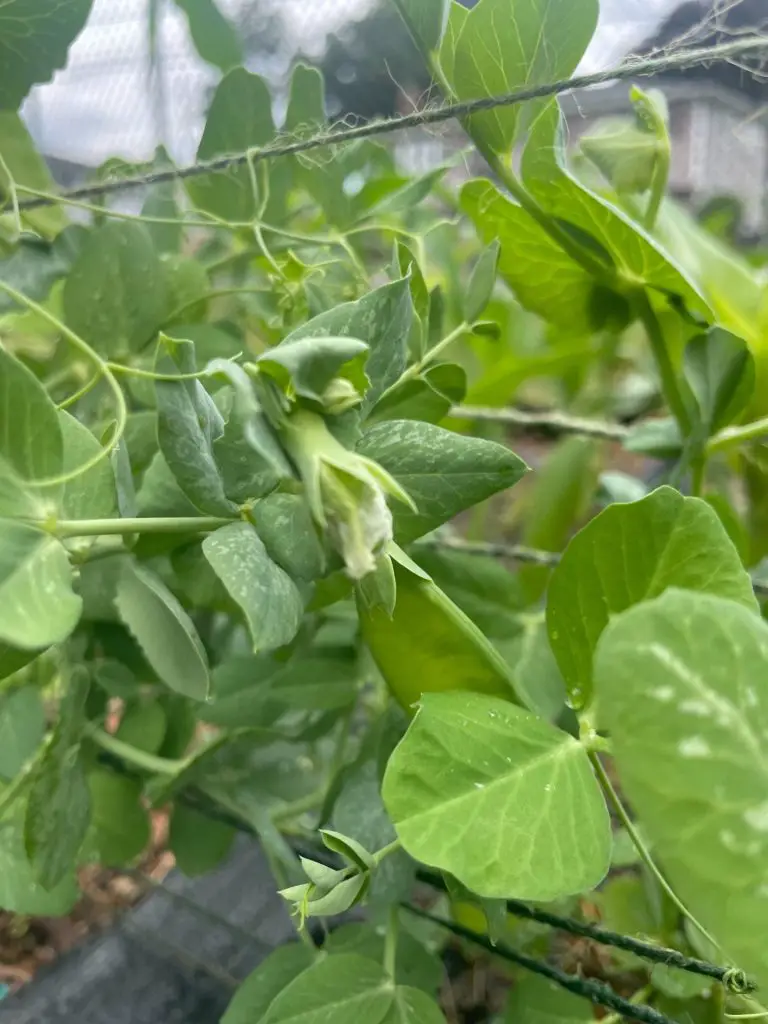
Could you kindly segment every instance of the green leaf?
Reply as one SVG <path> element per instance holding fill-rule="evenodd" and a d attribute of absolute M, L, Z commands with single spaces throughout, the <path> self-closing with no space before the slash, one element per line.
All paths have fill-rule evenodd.
<path fill-rule="evenodd" d="M 326 570 L 326 557 L 306 502 L 302 496 L 281 493 L 275 493 L 260 501 L 253 507 L 251 516 L 270 557 L 294 579 L 311 582 L 323 575 Z"/>
<path fill-rule="evenodd" d="M 108 221 L 88 233 L 80 252 L 66 280 L 63 293 L 64 314 L 67 325 L 104 356 L 113 359 L 122 359 L 139 350 L 151 340 L 161 325 L 167 312 L 167 290 L 163 268 L 146 227 L 142 224 L 123 221 Z"/>
<path fill-rule="evenodd" d="M 12 814 L 0 820 L 0 906 L 5 911 L 20 915 L 63 916 L 69 912 L 79 897 L 79 893 L 73 869 L 51 892 L 43 888 L 35 877 L 24 847 L 23 828 L 23 804 L 17 803 Z M 4 794 L 0 788 L 0 797 Z"/>
<path fill-rule="evenodd" d="M 0 109 L 17 110 L 33 84 L 50 81 L 54 72 L 65 65 L 69 47 L 84 26 L 92 5 L 92 0 L 70 0 L 65 5 L 56 0 L 7 0 L 0 9 L 0 99 Z"/>
<path fill-rule="evenodd" d="M 592 1005 L 588 1000 L 571 993 L 544 978 L 532 975 L 527 975 L 516 980 L 510 995 L 503 1020 L 504 1024 L 585 1024 L 594 1020 Z"/>
<path fill-rule="evenodd" d="M 471 324 L 481 315 L 491 299 L 495 285 L 501 248 L 498 240 L 494 240 L 481 254 L 471 274 L 464 299 L 464 320 Z"/>
<path fill-rule="evenodd" d="M 368 424 L 389 420 L 402 420 L 411 419 L 436 423 L 446 416 L 454 404 L 462 402 L 467 392 L 467 375 L 463 367 L 452 363 L 438 363 L 425 371 L 417 378 L 407 380 L 390 388 L 377 402 L 368 418 Z"/>
<path fill-rule="evenodd" d="M 356 955 L 344 954 L 318 961 L 307 969 L 277 995 L 262 1018 L 263 1024 L 320 1024 L 331 1020 L 336 1024 L 381 1024 L 390 1010 L 393 1000 L 391 980 L 379 965 Z"/>
<path fill-rule="evenodd" d="M 390 690 L 403 708 L 409 712 L 425 693 L 453 690 L 469 690 L 513 701 L 516 697 L 511 671 L 502 657 L 467 616 L 428 578 L 417 575 L 393 558 L 397 589 L 396 603 L 392 618 L 382 608 L 368 609 L 359 600 L 358 607 L 362 636 Z"/>
<path fill-rule="evenodd" d="M 595 647 L 611 617 L 638 603 L 657 596 L 669 587 L 700 591 L 734 599 L 752 610 L 757 608 L 749 576 L 743 567 L 737 551 L 713 509 L 699 498 L 686 498 L 665 485 L 638 502 L 610 505 L 572 539 L 552 577 L 548 593 L 547 624 L 552 647 L 574 704 L 584 707 L 592 697 L 592 664 Z"/>
<path fill-rule="evenodd" d="M 7 171 L 15 185 L 50 193 L 55 191 L 55 185 L 45 162 L 38 152 L 24 123 L 17 113 L 0 109 L 0 139 L 2 143 L 1 153 L 4 165 L 0 173 L 0 197 L 8 201 L 8 184 Z M 21 214 L 22 222 L 45 237 L 53 238 L 66 227 L 67 219 L 63 208 L 53 203 L 51 206 L 25 211 Z M 19 200 L 26 198 L 25 192 L 21 191 L 16 194 Z M 2 90 L 2 75 L 0 75 L 0 90 Z"/>
<path fill-rule="evenodd" d="M 0 777 L 7 780 L 12 780 L 35 752 L 42 741 L 45 733 L 45 713 L 39 690 L 34 686 L 27 686 L 11 691 L 0 698 Z"/>
<path fill-rule="evenodd" d="M 313 964 L 314 958 L 307 946 L 302 943 L 294 942 L 278 948 L 267 957 L 244 981 L 231 1001 L 220 1024 L 261 1024 L 275 998 L 298 976 Z"/>
<path fill-rule="evenodd" d="M 533 126 L 523 157 L 522 174 L 525 185 L 549 214 L 588 233 L 591 239 L 599 245 L 629 284 L 643 283 L 666 294 L 680 296 L 688 307 L 705 316 L 711 317 L 709 306 L 687 274 L 643 228 L 610 202 L 583 186 L 565 167 L 564 143 L 560 110 L 556 101 L 551 101 Z"/>
<path fill-rule="evenodd" d="M 768 985 L 768 949 L 765 942 L 765 922 L 768 911 L 768 776 L 764 744 L 768 728 L 768 699 L 765 683 L 768 666 L 768 626 L 750 610 L 734 602 L 707 594 L 670 590 L 656 599 L 627 611 L 611 623 L 600 642 L 595 660 L 601 719 L 611 735 L 622 788 L 636 812 L 668 878 L 682 900 L 722 946 L 727 959 L 754 976 L 759 986 Z"/>
<path fill-rule="evenodd" d="M 475 693 L 426 693 L 411 726 L 389 761 L 383 784 L 383 798 L 402 844 L 415 859 L 452 874 L 471 891 L 483 897 L 549 901 L 595 888 L 610 866 L 612 840 L 608 811 L 585 750 L 577 740 L 511 703 Z"/>
<path fill-rule="evenodd" d="M 271 98 L 265 81 L 258 75 L 250 73 L 243 68 L 234 68 L 223 77 L 214 94 L 197 156 L 197 160 L 207 160 L 265 145 L 273 139 L 275 132 L 271 109 Z M 248 166 L 241 166 L 189 179 L 186 186 L 193 203 L 198 207 L 226 221 L 244 222 L 256 217 L 258 197 L 254 194 Z"/>
<path fill-rule="evenodd" d="M 235 829 L 228 825 L 216 821 L 193 808 L 177 802 L 174 806 L 170 822 L 169 841 L 170 848 L 175 857 L 176 866 L 188 877 L 194 877 L 205 874 L 218 866 L 228 854 L 236 835 Z"/>
<path fill-rule="evenodd" d="M 73 672 L 67 680 L 67 687 L 59 709 L 59 717 L 53 732 L 53 738 L 34 773 L 29 794 L 24 827 L 25 846 L 35 875 L 43 887 L 50 891 L 60 884 L 70 873 L 86 835 L 90 819 L 90 795 L 80 755 L 80 746 L 85 719 L 85 705 L 90 685 L 88 674 L 81 669 Z"/>
<path fill-rule="evenodd" d="M 29 650 L 46 647 L 64 640 L 71 634 L 80 619 L 82 600 L 72 591 L 72 571 L 67 553 L 62 544 L 49 534 L 21 523 L 4 521 L 0 530 L 0 606 L 3 610 L 0 620 L 0 640 L 16 647 Z"/>
<path fill-rule="evenodd" d="M 109 460 L 104 458 L 85 473 L 78 476 L 65 484 L 60 501 L 60 513 L 63 518 L 75 520 L 80 519 L 105 519 L 118 517 L 117 496 L 114 473 Z M 59 410 L 59 419 L 63 444 L 63 472 L 73 471 L 95 456 L 101 449 L 101 444 L 88 428 L 64 410 Z"/>
<path fill-rule="evenodd" d="M 156 251 L 161 254 L 174 254 L 180 251 L 184 230 L 181 223 L 182 217 L 176 198 L 176 182 L 165 182 L 151 186 L 141 210 L 143 216 L 163 219 L 173 223 L 156 223 L 148 222 L 146 226 Z"/>
<path fill-rule="evenodd" d="M 382 465 L 402 486 L 414 501 L 419 512 L 414 512 L 404 506 L 395 510 L 395 537 L 399 543 L 407 543 L 429 532 L 451 519 L 459 513 L 498 492 L 514 485 L 527 471 L 526 464 L 507 448 L 496 443 L 453 433 L 431 424 L 408 421 L 390 421 L 373 427 L 365 434 L 357 449 L 360 453 Z"/>
<path fill-rule="evenodd" d="M 91 814 L 91 826 L 84 845 L 91 859 L 107 867 L 116 867 L 128 864 L 140 855 L 150 842 L 150 825 L 147 813 L 142 805 L 142 783 L 105 768 L 96 768 L 90 772 L 87 779 L 90 792 Z"/>
<path fill-rule="evenodd" d="M 156 701 L 145 703 L 130 704 L 123 713 L 119 726 L 115 735 L 120 741 L 145 752 L 155 754 L 160 750 L 164 740 L 168 723 L 165 711 L 161 704 Z"/>
<path fill-rule="evenodd" d="M 406 930 L 402 929 L 398 937 L 396 956 L 396 977 L 399 982 L 410 987 L 418 988 L 429 994 L 436 993 L 444 979 L 445 972 L 442 963 L 437 955 L 430 952 Z M 362 923 L 348 923 L 332 930 L 326 940 L 323 948 L 332 955 L 354 953 L 372 961 L 384 963 L 385 930 Z M 377 871 L 383 871 L 390 858 L 382 862 Z"/>
<path fill-rule="evenodd" d="M 175 0 L 176 5 L 186 14 L 192 39 L 199 56 L 204 60 L 225 72 L 243 62 L 242 48 L 234 26 L 224 17 L 214 0 Z"/>
<path fill-rule="evenodd" d="M 525 706 L 547 720 L 554 721 L 563 710 L 566 700 L 566 690 L 564 680 L 551 648 L 543 612 L 519 616 L 516 625 L 523 627 L 520 634 L 513 639 L 498 641 L 497 645 L 509 663 L 514 678 L 515 688 Z"/>
<path fill-rule="evenodd" d="M 22 235 L 9 256 L 0 261 L 0 276 L 2 280 L 29 298 L 38 301 L 46 299 L 55 283 L 68 272 L 75 257 L 81 240 L 87 233 L 83 227 L 68 227 L 58 235 L 52 244 L 34 235 Z M 3 291 L 0 295 L 0 314 L 18 310 L 16 302 Z"/>
<path fill-rule="evenodd" d="M 258 360 L 260 370 L 273 378 L 284 392 L 290 396 L 296 395 L 324 406 L 326 401 L 325 392 L 335 378 L 343 378 L 351 383 L 359 395 L 363 395 L 368 385 L 364 369 L 368 354 L 367 344 L 354 337 L 313 336 L 300 338 L 290 337 L 261 355 Z"/>
<path fill-rule="evenodd" d="M 701 419 L 708 436 L 731 423 L 745 408 L 751 399 L 754 388 L 755 376 L 754 359 L 745 341 L 720 327 L 713 327 L 706 334 L 698 336 L 690 341 L 684 351 L 684 368 L 685 378 L 691 389 L 699 407 Z"/>
<path fill-rule="evenodd" d="M 558 245 L 530 215 L 487 180 L 477 179 L 468 182 L 461 191 L 460 206 L 472 221 L 481 239 L 489 245 L 497 238 L 501 246 L 498 270 L 524 307 L 556 325 L 577 330 L 588 330 L 592 324 L 591 298 L 594 286 L 591 276 Z"/>
<path fill-rule="evenodd" d="M 414 40 L 419 47 L 428 52 L 436 51 L 439 47 L 448 18 L 450 4 L 448 0 L 394 0 L 396 7 L 407 26 Z"/>
<path fill-rule="evenodd" d="M 213 443 L 224 433 L 224 422 L 210 395 L 198 380 L 155 381 L 158 415 L 158 441 L 163 455 L 182 491 L 198 510 L 214 516 L 232 516 L 237 508 L 225 495 L 223 482 L 214 458 Z M 156 370 L 165 374 L 188 373 L 195 372 L 194 346 L 189 342 L 164 339 L 166 352 L 159 348 Z"/>
<path fill-rule="evenodd" d="M 121 619 L 141 648 L 148 661 L 161 680 L 171 689 L 194 700 L 203 700 L 207 697 L 209 682 L 207 656 L 192 621 L 174 596 L 154 573 L 131 560 L 126 560 L 117 588 L 116 605 Z"/>
<path fill-rule="evenodd" d="M 381 1024 L 446 1024 L 446 1019 L 435 1000 L 419 989 L 399 985 L 395 988 L 393 1005 Z"/>
<path fill-rule="evenodd" d="M 249 523 L 241 522 L 219 529 L 203 542 L 204 554 L 231 596 L 243 610 L 255 652 L 284 646 L 294 638 L 300 626 L 303 614 L 303 599 L 291 578 L 271 560 L 256 530 Z"/>
<path fill-rule="evenodd" d="M 31 482 L 59 475 L 63 464 L 63 444 L 57 409 L 41 384 L 29 369 L 0 346 L 0 515 L 42 518 L 54 510 L 60 487 L 35 491 Z"/>
<path fill-rule="evenodd" d="M 440 55 L 441 64 L 458 100 L 467 100 L 489 97 L 567 78 L 578 65 L 595 30 L 598 14 L 598 0 L 534 0 L 510 7 L 509 0 L 481 0 L 476 6 L 460 19 L 458 34 L 444 39 Z M 518 104 L 476 115 L 470 119 L 470 131 L 484 144 L 498 153 L 508 153 L 519 136 L 523 106 Z M 443 63 L 443 50 L 448 51 Z"/>
<path fill-rule="evenodd" d="M 286 341 L 327 336 L 355 338 L 365 342 L 370 351 L 365 371 L 371 383 L 361 407 L 364 414 L 368 411 L 385 390 L 399 378 L 406 368 L 408 351 L 407 344 L 413 313 L 409 281 L 405 278 L 374 290 L 355 302 L 345 303 L 319 315 L 287 336 Z"/>
<path fill-rule="evenodd" d="M 28 664 L 38 656 L 39 651 L 24 651 L 0 642 L 0 680 L 4 680 Z"/>

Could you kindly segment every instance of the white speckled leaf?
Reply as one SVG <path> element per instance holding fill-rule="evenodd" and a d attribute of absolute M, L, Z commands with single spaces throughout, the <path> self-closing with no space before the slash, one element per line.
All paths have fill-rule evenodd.
<path fill-rule="evenodd" d="M 418 510 L 414 512 L 405 506 L 394 508 L 396 540 L 400 543 L 407 543 L 429 532 L 468 508 L 513 485 L 527 472 L 527 465 L 506 447 L 491 441 L 460 435 L 428 423 L 402 420 L 378 424 L 366 432 L 358 447 L 359 452 L 379 463 L 398 481 L 413 500 Z"/>
<path fill-rule="evenodd" d="M 768 624 L 736 602 L 688 591 L 670 590 L 660 597 L 623 613 L 608 627 L 596 651 L 596 680 L 602 724 L 610 731 L 622 786 L 676 891 L 738 966 L 754 974 L 761 986 L 768 985 Z"/>
<path fill-rule="evenodd" d="M 204 554 L 232 598 L 243 609 L 256 653 L 288 644 L 297 634 L 303 613 L 303 602 L 297 587 L 285 571 L 272 561 L 255 529 L 249 523 L 241 522 L 227 526 L 210 535 L 203 543 Z"/>
<path fill-rule="evenodd" d="M 592 889 L 608 871 L 612 844 L 608 810 L 584 748 L 574 738 L 511 703 L 475 693 L 424 694 L 417 715 L 389 761 L 383 784 L 383 799 L 404 847 L 415 859 L 448 872 L 476 894 L 491 898 L 516 898 L 546 901 Z"/>

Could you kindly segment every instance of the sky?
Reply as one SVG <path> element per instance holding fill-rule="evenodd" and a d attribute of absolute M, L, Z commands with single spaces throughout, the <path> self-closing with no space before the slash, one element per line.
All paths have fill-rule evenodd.
<path fill-rule="evenodd" d="M 39 148 L 46 154 L 95 167 L 110 156 L 119 155 L 132 161 L 150 158 L 160 135 L 167 139 L 172 156 L 181 163 L 193 160 L 202 127 L 206 100 L 219 74 L 199 60 L 191 44 L 185 18 L 170 0 L 164 0 L 161 34 L 165 54 L 164 103 L 157 103 L 156 90 L 149 89 L 146 22 L 147 0 L 96 0 L 87 26 L 71 48 L 68 65 L 50 83 L 34 88 L 22 111 Z M 612 64 L 647 38 L 680 0 L 602 0 L 599 29 L 583 61 L 582 70 L 589 71 Z M 294 36 L 295 45 L 309 55 L 320 56 L 325 35 L 338 29 L 348 18 L 362 15 L 374 0 L 273 0 L 283 17 L 287 32 Z M 231 13 L 247 0 L 218 0 L 223 11 Z"/>

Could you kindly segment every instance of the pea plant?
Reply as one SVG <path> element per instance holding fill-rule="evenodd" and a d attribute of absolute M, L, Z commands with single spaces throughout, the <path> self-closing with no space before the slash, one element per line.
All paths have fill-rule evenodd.
<path fill-rule="evenodd" d="M 671 153 L 663 95 L 631 85 L 632 116 L 596 126 L 570 150 L 555 96 L 461 110 L 466 141 L 485 162 L 484 176 L 466 180 L 460 139 L 455 162 L 420 176 L 404 176 L 386 145 L 367 136 L 294 153 L 294 144 L 326 132 L 323 77 L 312 66 L 296 65 L 279 127 L 265 80 L 239 66 L 238 43 L 212 5 L 198 5 L 220 30 L 195 32 L 204 57 L 225 71 L 213 96 L 195 166 L 179 175 L 162 152 L 146 167 L 111 161 L 83 191 L 58 195 L 16 109 L 31 86 L 63 64 L 91 4 L 40 2 L 38 23 L 26 25 L 23 0 L 10 0 L 13 57 L 0 70 L 0 517 L 0 908 L 21 915 L 65 915 L 76 901 L 78 866 L 134 864 L 149 842 L 149 811 L 165 808 L 177 867 L 194 876 L 219 865 L 240 830 L 257 835 L 302 939 L 269 956 L 234 996 L 224 1024 L 334 1021 L 338 1024 L 438 1024 L 439 951 L 452 932 L 468 951 L 484 946 L 513 980 L 504 1021 L 592 1020 L 592 1001 L 652 1023 L 764 1016 L 759 987 L 768 985 L 768 634 L 757 595 L 768 544 L 768 292 L 759 271 L 665 196 Z M 572 76 L 597 27 L 598 0 L 393 0 L 445 104 L 480 101 Z M 599 982 L 553 959 L 552 924 L 608 943 Z M 508 446 L 505 423 L 564 433 L 533 472 Z M 366 914 L 324 936 L 321 924 L 360 905 Z M 554 412 L 539 417 L 507 408 L 513 396 Z"/>

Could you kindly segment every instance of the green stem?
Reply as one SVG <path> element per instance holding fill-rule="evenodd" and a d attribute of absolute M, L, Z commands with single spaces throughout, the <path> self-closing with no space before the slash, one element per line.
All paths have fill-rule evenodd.
<path fill-rule="evenodd" d="M 374 862 L 377 867 L 386 857 L 400 849 L 402 844 L 399 839 L 396 839 L 373 854 Z"/>
<path fill-rule="evenodd" d="M 4 281 L 0 279 L 0 289 L 15 301 L 44 319 L 58 331 L 78 350 L 97 366 L 100 374 L 104 376 L 115 398 L 117 408 L 115 425 L 110 440 L 102 447 L 98 453 L 70 471 L 46 478 L 24 481 L 29 487 L 46 487 L 64 484 L 81 476 L 103 460 L 116 448 L 125 431 L 128 415 L 126 400 L 120 385 L 104 359 L 83 339 L 42 306 Z"/>
<path fill-rule="evenodd" d="M 709 454 L 726 450 L 768 436 L 768 417 L 744 425 L 727 428 L 711 439 L 707 447 Z"/>
<path fill-rule="evenodd" d="M 433 362 L 449 347 L 464 334 L 472 330 L 472 326 L 465 321 L 434 345 L 420 360 L 408 367 L 392 387 L 396 387 L 406 381 L 418 376 L 429 364 Z"/>
<path fill-rule="evenodd" d="M 190 759 L 169 759 L 150 754 L 120 740 L 94 725 L 85 730 L 90 739 L 103 750 L 138 768 L 152 773 L 172 776 L 178 774 L 190 763 Z"/>
<path fill-rule="evenodd" d="M 682 902 L 662 874 L 624 806 L 609 777 L 597 753 L 593 751 L 588 755 L 598 778 L 606 794 L 613 805 L 620 820 L 643 862 L 679 911 L 703 936 L 714 948 L 719 949 L 719 945 Z"/>
<path fill-rule="evenodd" d="M 293 801 L 287 803 L 274 810 L 270 816 L 273 824 L 280 824 L 302 815 L 321 806 L 325 797 L 325 786 Z"/>
<path fill-rule="evenodd" d="M 242 294 L 269 294 L 269 290 L 264 288 L 260 288 L 253 286 L 234 286 L 211 290 L 185 302 L 174 309 L 165 319 L 165 324 L 170 324 L 182 313 L 198 304 L 200 302 L 221 297 Z"/>
<path fill-rule="evenodd" d="M 635 295 L 635 304 L 638 315 L 645 327 L 659 374 L 665 399 L 680 429 L 681 434 L 684 438 L 690 433 L 691 421 L 680 390 L 676 373 L 670 359 L 665 340 L 658 319 L 645 291 L 640 289 Z"/>
<path fill-rule="evenodd" d="M 642 102 L 644 115 L 648 120 L 652 129 L 656 135 L 659 145 L 651 182 L 649 201 L 643 220 L 646 230 L 652 231 L 655 226 L 658 216 L 667 188 L 671 162 L 671 143 L 667 125 L 663 117 L 659 113 L 654 103 L 650 102 L 643 97 Z"/>
<path fill-rule="evenodd" d="M 383 964 L 384 970 L 394 983 L 396 979 L 396 962 L 397 946 L 399 931 L 399 905 L 393 904 L 389 910 L 388 922 L 386 931 Z"/>
<path fill-rule="evenodd" d="M 168 518 L 136 518 L 50 521 L 42 520 L 28 520 L 29 524 L 45 530 L 61 538 L 97 536 L 126 535 L 137 533 L 148 533 L 163 534 L 209 532 L 238 521 L 234 518 L 212 517 L 170 517 Z"/>

